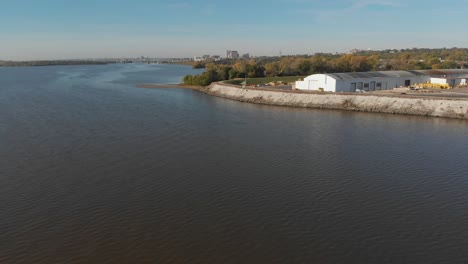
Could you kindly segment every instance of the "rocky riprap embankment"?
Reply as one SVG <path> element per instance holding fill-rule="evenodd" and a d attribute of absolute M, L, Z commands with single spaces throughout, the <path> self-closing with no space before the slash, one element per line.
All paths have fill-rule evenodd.
<path fill-rule="evenodd" d="M 238 101 L 255 103 L 273 105 L 328 109 L 334 109 L 358 111 L 416 115 L 453 118 L 464 119 L 468 119 L 468 99 L 462 99 L 430 98 L 425 98 L 414 96 L 389 96 L 365 94 L 318 93 L 257 89 L 236 87 L 222 83 L 215 83 L 201 90 L 205 93 Z"/>

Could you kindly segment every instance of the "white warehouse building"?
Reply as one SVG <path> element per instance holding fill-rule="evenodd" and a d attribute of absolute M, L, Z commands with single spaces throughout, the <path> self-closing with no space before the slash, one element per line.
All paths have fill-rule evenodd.
<path fill-rule="evenodd" d="M 437 70 L 391 71 L 365 72 L 334 73 L 320 74 L 316 74 L 305 77 L 303 81 L 298 81 L 294 84 L 296 89 L 305 90 L 322 90 L 328 92 L 355 92 L 361 90 L 366 91 L 387 90 L 399 87 L 407 87 L 416 84 L 431 82 L 437 84 L 447 84 L 452 86 L 461 85 L 466 85 L 468 77 L 468 70 L 463 69 L 459 70 Z"/>

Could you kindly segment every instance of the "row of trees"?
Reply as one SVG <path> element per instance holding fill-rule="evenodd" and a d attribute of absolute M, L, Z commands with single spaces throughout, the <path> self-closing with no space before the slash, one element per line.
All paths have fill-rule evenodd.
<path fill-rule="evenodd" d="M 247 77 L 250 78 L 261 77 L 265 76 L 266 72 L 266 68 L 253 61 L 240 61 L 232 65 L 210 63 L 205 66 L 207 70 L 199 75 L 194 76 L 190 75 L 185 76 L 183 80 L 184 84 L 188 85 L 201 86 L 207 86 L 213 82 L 233 79 L 238 78 L 243 78 Z"/>
<path fill-rule="evenodd" d="M 30 66 L 42 66 L 63 65 L 83 65 L 102 64 L 107 64 L 108 62 L 101 61 L 81 60 L 63 60 L 31 61 L 1 61 L 0 59 L 0 67 L 9 67 Z"/>
<path fill-rule="evenodd" d="M 401 54 L 406 54 L 403 56 L 408 56 L 414 59 L 428 61 L 432 59 L 439 59 L 453 61 L 467 61 L 468 57 L 468 49 L 464 48 L 454 48 L 446 49 L 448 48 L 436 49 L 413 48 L 413 49 L 390 50 L 376 51 L 361 51 L 356 54 L 363 55 L 367 56 L 377 54 L 383 59 L 393 59 L 397 58 L 401 56 Z"/>
<path fill-rule="evenodd" d="M 450 69 L 463 67 L 468 69 L 468 49 L 455 49 L 423 49 L 372 51 L 363 51 L 352 54 L 339 55 L 335 54 L 318 54 L 311 56 L 266 57 L 247 60 L 243 60 L 225 61 L 217 64 L 213 63 L 198 63 L 193 66 L 200 67 L 206 67 L 207 71 L 200 75 L 196 76 L 185 76 L 184 83 L 191 85 L 200 85 L 204 86 L 208 85 L 212 82 L 217 81 L 248 77 L 249 78 L 269 76 L 304 76 L 316 73 L 381 71 L 388 70 L 413 70 L 436 69 Z"/>

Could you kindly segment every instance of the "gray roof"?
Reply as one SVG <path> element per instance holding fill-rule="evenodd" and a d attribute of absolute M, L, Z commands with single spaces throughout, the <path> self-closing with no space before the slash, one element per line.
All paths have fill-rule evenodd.
<path fill-rule="evenodd" d="M 451 79 L 456 78 L 468 78 L 468 69 L 439 69 L 435 70 L 425 70 L 420 72 L 424 72 L 425 75 L 433 77 L 438 77 Z"/>
<path fill-rule="evenodd" d="M 338 80 L 362 79 L 365 78 L 403 78 L 408 77 L 429 76 L 434 77 L 457 78 L 461 78 L 464 76 L 468 76 L 468 69 L 454 69 L 450 70 L 420 70 L 398 71 L 385 71 L 363 72 L 358 72 L 336 73 L 328 73 L 327 75 L 331 76 Z"/>

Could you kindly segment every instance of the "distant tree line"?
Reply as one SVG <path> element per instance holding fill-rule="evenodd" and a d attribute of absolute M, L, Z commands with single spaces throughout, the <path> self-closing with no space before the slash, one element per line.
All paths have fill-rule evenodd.
<path fill-rule="evenodd" d="M 251 78 L 269 76 L 304 76 L 319 73 L 344 72 L 362 72 L 371 71 L 404 70 L 445 69 L 468 68 L 468 49 L 460 48 L 453 48 L 449 49 L 411 49 L 395 50 L 373 51 L 359 51 L 352 54 L 329 54 L 323 53 L 310 56 L 306 55 L 277 57 L 264 57 L 246 60 L 231 60 L 219 62 L 197 62 L 192 64 L 194 68 L 206 68 L 205 72 L 199 75 L 193 76 L 191 75 L 185 76 L 183 80 L 185 84 L 205 86 L 211 84 L 212 82 L 246 77 Z"/>
<path fill-rule="evenodd" d="M 28 61 L 1 61 L 0 59 L 0 67 L 10 67 L 31 66 L 44 66 L 65 65 L 96 65 L 107 64 L 108 62 L 101 61 L 85 60 L 50 60 Z"/>

